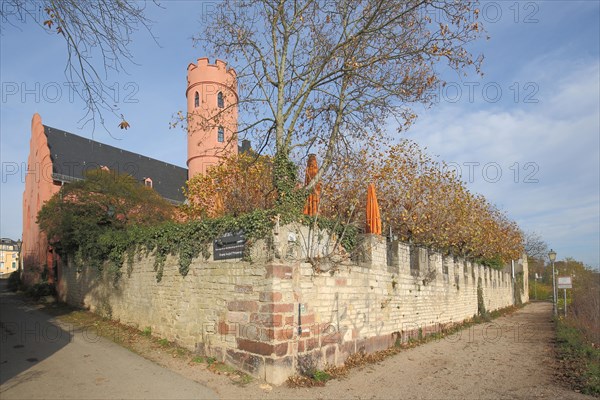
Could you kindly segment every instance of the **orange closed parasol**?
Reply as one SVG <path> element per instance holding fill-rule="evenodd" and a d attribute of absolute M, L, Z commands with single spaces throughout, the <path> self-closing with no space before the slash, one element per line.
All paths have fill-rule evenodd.
<path fill-rule="evenodd" d="M 307 198 L 303 212 L 305 215 L 314 216 L 317 214 L 319 205 L 321 188 L 321 184 L 319 182 L 313 190 L 311 194 Z M 318 170 L 318 166 L 316 156 L 315 154 L 309 154 L 308 158 L 305 181 L 305 185 L 308 185 L 317 174 Z"/>
<path fill-rule="evenodd" d="M 219 217 L 223 215 L 225 211 L 224 203 L 223 201 L 223 197 L 220 191 L 218 189 L 215 195 L 215 199 L 213 205 L 213 217 Z"/>
<path fill-rule="evenodd" d="M 374 184 L 369 184 L 367 194 L 366 221 L 366 232 L 369 233 L 381 235 L 382 231 L 382 227 L 380 213 L 377 199 Z"/>

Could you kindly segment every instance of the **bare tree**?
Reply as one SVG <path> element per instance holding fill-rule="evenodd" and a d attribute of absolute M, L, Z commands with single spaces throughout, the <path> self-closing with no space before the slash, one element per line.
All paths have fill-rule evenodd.
<path fill-rule="evenodd" d="M 534 232 L 526 232 L 523 237 L 523 244 L 525 253 L 530 257 L 534 258 L 538 260 L 542 260 L 546 259 L 548 252 L 548 245 L 538 233 Z"/>
<path fill-rule="evenodd" d="M 64 39 L 67 49 L 67 60 L 65 68 L 65 74 L 72 89 L 86 105 L 86 112 L 80 121 L 84 124 L 91 123 L 95 129 L 97 118 L 101 125 L 105 126 L 104 114 L 107 112 L 121 119 L 120 127 L 125 130 L 129 125 L 116 104 L 112 102 L 111 90 L 106 81 L 110 72 L 119 72 L 124 70 L 124 63 L 133 63 L 133 58 L 129 48 L 134 33 L 139 30 L 145 30 L 155 39 L 151 32 L 151 21 L 145 16 L 147 1 L 121 0 L 117 1 L 107 0 L 3 0 L 0 15 L 3 25 L 17 26 L 15 21 L 32 20 L 50 33 L 55 33 Z"/>
<path fill-rule="evenodd" d="M 431 104 L 433 89 L 441 83 L 438 64 L 442 62 L 461 74 L 472 67 L 478 72 L 481 58 L 474 58 L 466 48 L 468 43 L 480 36 L 483 27 L 477 22 L 478 11 L 476 2 L 448 0 L 414 0 L 402 1 L 380 0 L 342 0 L 336 1 L 302 0 L 223 0 L 210 18 L 211 22 L 194 40 L 209 53 L 224 58 L 233 63 L 238 73 L 241 117 L 238 133 L 253 136 L 262 143 L 261 148 L 270 148 L 278 157 L 302 157 L 310 153 L 318 153 L 321 161 L 319 172 L 306 188 L 311 190 L 334 162 L 339 161 L 356 151 L 388 138 L 387 124 L 394 121 L 400 128 L 408 126 L 415 117 L 410 105 L 416 103 Z"/>

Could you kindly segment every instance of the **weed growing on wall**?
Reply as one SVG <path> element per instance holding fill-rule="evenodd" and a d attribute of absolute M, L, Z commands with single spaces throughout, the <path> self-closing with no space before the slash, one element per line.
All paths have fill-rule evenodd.
<path fill-rule="evenodd" d="M 478 315 L 485 317 L 487 316 L 487 312 L 485 306 L 484 297 L 483 292 L 482 281 L 481 277 L 478 277 L 477 288 L 477 299 L 478 311 Z"/>

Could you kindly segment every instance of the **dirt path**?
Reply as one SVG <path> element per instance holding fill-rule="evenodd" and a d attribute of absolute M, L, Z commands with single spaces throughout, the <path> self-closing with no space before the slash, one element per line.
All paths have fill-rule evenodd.
<path fill-rule="evenodd" d="M 242 388 L 229 384 L 221 376 L 213 376 L 210 382 L 203 382 L 215 390 L 222 398 L 325 399 L 395 399 L 399 398 L 438 399 L 503 399 L 527 399 L 536 398 L 581 399 L 591 398 L 560 386 L 555 382 L 554 373 L 553 327 L 550 303 L 533 303 L 511 315 L 499 318 L 490 323 L 482 324 L 464 330 L 451 337 L 446 338 L 404 351 L 377 364 L 355 369 L 344 379 L 331 381 L 324 387 L 295 389 L 284 387 L 273 387 L 271 391 L 260 388 L 261 382 L 254 382 Z"/>
<path fill-rule="evenodd" d="M 190 355 L 179 355 L 172 350 L 156 345 L 156 339 L 146 338 L 134 332 L 131 336 L 121 332 L 119 341 L 135 352 L 185 377 L 209 387 L 222 399 L 435 399 L 523 399 L 539 398 L 560 399 L 589 399 L 593 398 L 572 391 L 560 385 L 555 378 L 556 364 L 553 345 L 554 335 L 550 303 L 531 303 L 516 313 L 496 319 L 492 322 L 469 327 L 452 336 L 403 351 L 378 363 L 353 369 L 345 378 L 328 382 L 325 387 L 302 388 L 274 387 L 256 379 L 243 386 L 234 384 L 230 377 L 209 372 L 205 363 L 198 364 L 190 361 Z"/>

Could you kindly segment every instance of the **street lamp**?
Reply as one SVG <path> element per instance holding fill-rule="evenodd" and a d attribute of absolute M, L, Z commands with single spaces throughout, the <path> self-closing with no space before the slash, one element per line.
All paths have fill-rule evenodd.
<path fill-rule="evenodd" d="M 16 243 L 17 249 L 17 273 L 19 277 L 19 280 L 22 280 L 22 273 L 23 275 L 22 266 L 22 256 L 21 252 L 22 248 L 22 240 L 18 239 Z"/>
<path fill-rule="evenodd" d="M 553 314 L 556 318 L 557 314 L 557 303 L 556 305 L 557 297 L 556 293 L 555 276 L 555 271 L 554 264 L 556 257 L 556 252 L 555 252 L 551 249 L 549 253 L 548 252 L 548 256 L 552 264 L 552 273 L 553 295 Z"/>
<path fill-rule="evenodd" d="M 18 239 L 16 243 L 17 249 L 17 263 L 18 269 L 20 272 L 21 268 L 20 262 L 21 260 L 21 253 L 22 243 L 21 239 Z"/>

